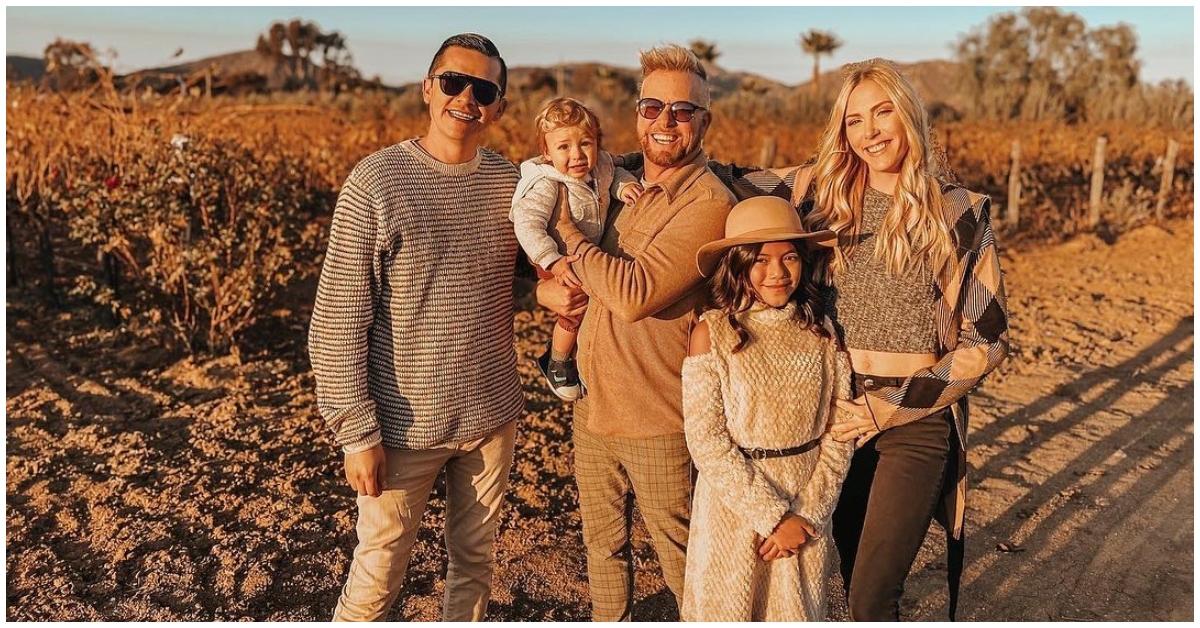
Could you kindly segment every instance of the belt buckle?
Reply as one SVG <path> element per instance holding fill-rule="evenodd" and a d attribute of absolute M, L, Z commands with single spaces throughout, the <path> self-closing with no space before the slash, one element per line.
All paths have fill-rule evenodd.
<path fill-rule="evenodd" d="M 757 448 L 751 450 L 751 458 L 755 460 L 765 460 L 767 457 L 767 453 L 765 449 Z"/>

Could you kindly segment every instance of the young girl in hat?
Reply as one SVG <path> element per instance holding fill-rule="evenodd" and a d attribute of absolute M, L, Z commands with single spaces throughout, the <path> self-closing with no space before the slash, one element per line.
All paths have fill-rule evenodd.
<path fill-rule="evenodd" d="M 682 373 L 685 434 L 699 477 L 694 494 L 681 617 L 690 621 L 824 620 L 833 546 L 827 529 L 854 447 L 832 439 L 827 428 L 840 419 L 835 399 L 849 397 L 850 364 L 821 308 L 812 278 L 808 244 L 833 238 L 832 231 L 808 232 L 787 200 L 762 196 L 738 203 L 727 217 L 726 238 L 701 247 L 697 260 L 701 274 L 712 275 L 712 310 L 703 313 L 692 334 Z"/>

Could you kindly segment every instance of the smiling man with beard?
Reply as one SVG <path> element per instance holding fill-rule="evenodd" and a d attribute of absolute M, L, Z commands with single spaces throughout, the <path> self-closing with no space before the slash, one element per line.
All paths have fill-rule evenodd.
<path fill-rule="evenodd" d="M 712 119 L 706 73 L 693 53 L 674 44 L 641 53 L 642 83 L 637 109 L 637 131 L 644 155 L 643 194 L 635 204 L 617 208 L 599 245 L 591 244 L 568 219 L 557 225 L 585 292 L 577 292 L 547 281 L 538 287 L 539 302 L 569 317 L 590 297 L 579 335 L 577 364 L 587 395 L 576 404 L 574 428 L 575 462 L 594 620 L 631 620 L 633 595 L 630 499 L 633 495 L 650 532 L 667 584 L 678 600 L 682 590 L 690 514 L 691 464 L 683 429 L 681 374 L 693 309 L 704 300 L 704 280 L 693 262 L 701 245 L 721 237 L 734 198 L 708 168 L 701 142 Z"/>
<path fill-rule="evenodd" d="M 449 37 L 435 55 L 421 90 L 431 118 L 426 135 L 374 152 L 355 167 L 339 193 L 308 338 L 320 411 L 345 454 L 345 477 L 358 494 L 357 547 L 334 616 L 338 621 L 383 619 L 400 592 L 427 498 L 443 467 L 446 471 L 446 543 L 448 555 L 443 620 L 482 620 L 487 607 L 492 573 L 491 549 L 512 459 L 515 420 L 524 410 L 514 347 L 512 289 L 517 242 L 507 215 L 519 172 L 505 157 L 480 147 L 485 129 L 505 113 L 506 66 L 492 42 L 480 35 L 466 34 Z"/>

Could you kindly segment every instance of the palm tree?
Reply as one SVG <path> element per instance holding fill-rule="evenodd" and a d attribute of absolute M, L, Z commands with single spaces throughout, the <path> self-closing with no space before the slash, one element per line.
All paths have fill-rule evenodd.
<path fill-rule="evenodd" d="M 697 38 L 689 42 L 689 47 L 691 51 L 697 58 L 705 69 L 711 76 L 720 73 L 714 61 L 722 54 L 717 49 L 716 43 L 712 41 Z"/>
<path fill-rule="evenodd" d="M 813 56 L 813 76 L 812 81 L 814 93 L 819 93 L 819 79 L 820 75 L 819 60 L 822 54 L 828 55 L 844 44 L 833 32 L 811 29 L 805 33 L 802 33 L 799 38 L 799 44 L 805 52 Z"/>
<path fill-rule="evenodd" d="M 693 39 L 689 44 L 690 50 L 699 60 L 704 62 L 713 63 L 722 54 L 717 49 L 715 42 L 702 39 Z"/>

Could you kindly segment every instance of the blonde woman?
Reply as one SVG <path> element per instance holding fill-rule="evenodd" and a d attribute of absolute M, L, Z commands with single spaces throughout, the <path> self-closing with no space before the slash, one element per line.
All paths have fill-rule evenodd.
<path fill-rule="evenodd" d="M 926 110 L 910 84 L 888 62 L 873 60 L 852 67 L 845 78 L 822 139 L 814 167 L 798 176 L 795 196 L 813 207 L 804 216 L 810 229 L 832 229 L 840 237 L 824 269 L 829 307 L 851 355 L 854 399 L 838 403 L 855 418 L 833 427 L 834 438 L 855 441 L 857 448 L 833 521 L 833 535 L 841 556 L 852 618 L 859 620 L 897 620 L 904 582 L 940 500 L 948 534 L 951 587 L 950 614 L 954 615 L 962 563 L 967 393 L 1008 354 L 1005 296 L 989 215 L 990 199 L 945 182 L 934 156 Z"/>

